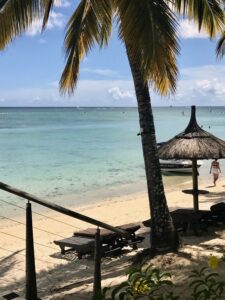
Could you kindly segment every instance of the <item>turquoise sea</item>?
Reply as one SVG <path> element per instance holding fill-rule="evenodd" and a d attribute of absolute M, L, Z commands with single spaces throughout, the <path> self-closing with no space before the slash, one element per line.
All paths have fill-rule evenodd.
<path fill-rule="evenodd" d="M 47 199 L 69 206 L 75 206 L 102 200 L 109 195 L 113 196 L 145 189 L 145 176 L 140 137 L 136 136 L 139 131 L 138 113 L 136 108 L 0 108 L 0 181 Z M 165 141 L 181 131 L 186 127 L 190 116 L 190 107 L 164 107 L 162 108 L 154 108 L 154 115 L 158 142 Z M 202 107 L 197 109 L 197 118 L 200 125 L 205 129 L 225 140 L 225 107 Z M 164 176 L 164 182 L 167 187 L 189 180 L 190 176 Z M 14 196 L 10 196 L 4 192 L 0 192 L 0 199 L 17 203 L 23 201 Z M 200 175 L 208 174 L 209 161 L 201 167 Z M 8 205 L 0 201 L 0 208 Z M 221 163 L 225 171 L 225 163 Z"/>

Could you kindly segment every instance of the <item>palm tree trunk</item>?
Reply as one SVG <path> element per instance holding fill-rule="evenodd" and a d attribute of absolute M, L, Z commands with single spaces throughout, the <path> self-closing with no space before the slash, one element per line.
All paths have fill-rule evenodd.
<path fill-rule="evenodd" d="M 138 107 L 143 153 L 144 158 L 148 192 L 151 218 L 151 248 L 158 251 L 177 250 L 179 243 L 178 235 L 174 228 L 172 220 L 168 208 L 165 195 L 160 166 L 158 155 L 153 116 L 148 84 L 143 77 L 139 67 L 140 65 L 139 60 L 132 52 L 128 45 L 126 45 L 127 54 L 133 78 L 135 89 Z"/>

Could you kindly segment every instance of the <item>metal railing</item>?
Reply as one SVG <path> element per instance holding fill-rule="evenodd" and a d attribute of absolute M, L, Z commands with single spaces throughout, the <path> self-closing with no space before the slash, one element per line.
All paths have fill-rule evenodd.
<path fill-rule="evenodd" d="M 33 227 L 32 220 L 32 207 L 30 202 L 33 202 L 50 209 L 73 218 L 77 219 L 90 224 L 97 226 L 95 237 L 94 262 L 94 269 L 93 300 L 99 299 L 99 295 L 101 294 L 101 242 L 100 231 L 99 227 L 102 228 L 107 229 L 120 235 L 123 237 L 129 237 L 130 235 L 127 231 L 110 225 L 90 217 L 84 215 L 74 211 L 35 196 L 31 194 L 1 182 L 0 183 L 0 189 L 12 194 L 16 195 L 27 200 L 26 209 L 26 296 L 25 296 L 27 300 L 38 300 L 38 294 L 36 280 L 35 258 L 34 249 Z"/>

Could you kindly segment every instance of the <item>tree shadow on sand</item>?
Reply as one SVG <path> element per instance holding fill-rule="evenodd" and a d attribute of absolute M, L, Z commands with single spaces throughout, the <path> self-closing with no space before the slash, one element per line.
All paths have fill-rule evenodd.
<path fill-rule="evenodd" d="M 16 277 L 16 273 L 21 270 L 18 267 L 18 263 L 17 254 L 19 254 L 25 249 L 21 249 L 21 250 L 16 251 L 9 255 L 4 257 L 0 260 L 0 289 L 1 293 L 8 292 L 8 291 L 21 292 L 21 289 L 16 280 L 12 279 L 8 280 L 7 277 L 8 273 L 13 270 L 14 270 L 14 278 Z M 24 279 L 21 279 L 21 286 L 24 285 Z"/>
<path fill-rule="evenodd" d="M 42 270 L 37 273 L 37 280 L 38 294 L 41 299 L 62 299 L 66 300 L 75 299 L 92 299 L 94 264 L 93 258 L 87 257 L 78 260 L 74 252 L 70 252 L 64 256 L 59 253 L 54 253 L 51 257 L 61 258 L 64 264 L 60 264 L 57 258 L 57 264 L 48 270 Z M 201 256 L 200 250 L 215 251 L 222 255 L 224 248 L 220 242 L 223 238 L 220 232 L 215 232 L 213 227 L 209 232 L 199 237 L 191 236 L 186 236 L 182 237 L 184 246 L 176 253 L 171 253 L 154 257 L 150 261 L 155 265 L 160 266 L 167 271 L 175 274 L 178 293 L 186 289 L 188 277 L 192 269 L 207 265 L 207 259 Z M 131 251 L 127 250 L 119 256 L 111 258 L 102 258 L 102 286 L 114 286 L 118 280 L 123 282 L 126 278 L 125 274 L 133 264 L 133 259 L 143 251 L 143 248 L 136 251 Z M 20 295 L 24 295 L 25 291 L 24 278 L 20 278 L 13 283 L 7 283 L 1 288 L 1 292 L 8 291 L 13 291 L 20 290 Z M 8 256 L 8 261 L 1 274 L 4 276 L 8 271 L 12 271 L 16 264 L 16 254 Z M 3 263 L 7 262 L 7 258 L 4 258 Z M 142 245 L 146 248 L 148 243 Z M 147 231 L 146 235 L 150 235 Z M 215 240 L 213 244 L 210 242 Z"/>
<path fill-rule="evenodd" d="M 9 255 L 4 257 L 1 259 L 0 260 L 0 267 L 1 265 L 0 272 L 0 277 L 4 277 L 5 274 L 14 267 L 15 267 L 17 263 L 15 259 L 14 258 L 16 255 L 23 251 L 23 249 L 21 250 L 16 251 Z"/>
<path fill-rule="evenodd" d="M 37 282 L 38 294 L 41 299 L 78 299 L 91 299 L 92 297 L 93 284 L 94 264 L 93 258 L 89 257 L 78 260 L 75 253 L 71 252 L 64 256 L 59 253 L 55 253 L 53 256 L 57 257 L 61 256 L 62 260 L 67 261 L 67 264 L 59 264 L 48 270 L 43 270 L 37 273 Z M 113 258 L 102 258 L 102 281 L 110 279 L 110 282 L 114 280 L 118 277 L 125 274 L 131 264 L 130 259 L 131 251 L 125 250 L 121 255 Z M 21 278 L 12 283 L 5 281 L 5 285 L 1 287 L 1 292 L 10 291 L 15 292 L 20 291 L 20 296 L 25 294 L 24 278 Z M 12 257 L 11 265 L 7 264 L 8 268 L 7 271 L 13 271 L 16 264 L 16 258 L 13 262 L 13 255 Z M 65 293 L 70 293 L 65 296 L 61 295 Z"/>

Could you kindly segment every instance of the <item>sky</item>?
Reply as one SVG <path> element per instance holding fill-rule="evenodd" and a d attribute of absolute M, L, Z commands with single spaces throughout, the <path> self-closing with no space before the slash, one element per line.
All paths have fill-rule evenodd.
<path fill-rule="evenodd" d="M 108 47 L 100 50 L 96 47 L 84 60 L 81 65 L 79 80 L 77 88 L 72 96 L 60 96 L 58 84 L 65 62 L 63 43 L 66 23 L 74 8 L 71 0 L 57 0 L 50 17 L 46 31 L 41 34 L 41 20 L 36 20 L 29 30 L 20 37 L 15 39 L 4 51 L 0 52 L 0 107 L 22 106 L 35 107 L 51 107 L 70 106 L 74 107 L 97 106 L 136 106 L 136 101 L 132 79 L 129 66 L 123 44 L 118 38 L 115 27 Z M 199 33 L 195 24 L 186 19 L 180 20 L 179 29 L 179 34 L 181 50 L 178 58 L 179 76 L 176 95 L 168 97 L 162 97 L 150 89 L 152 106 L 187 106 L 191 105 L 208 106 L 225 106 L 225 59 L 218 61 L 215 54 L 216 43 L 217 39 L 211 41 L 204 32 Z"/>

